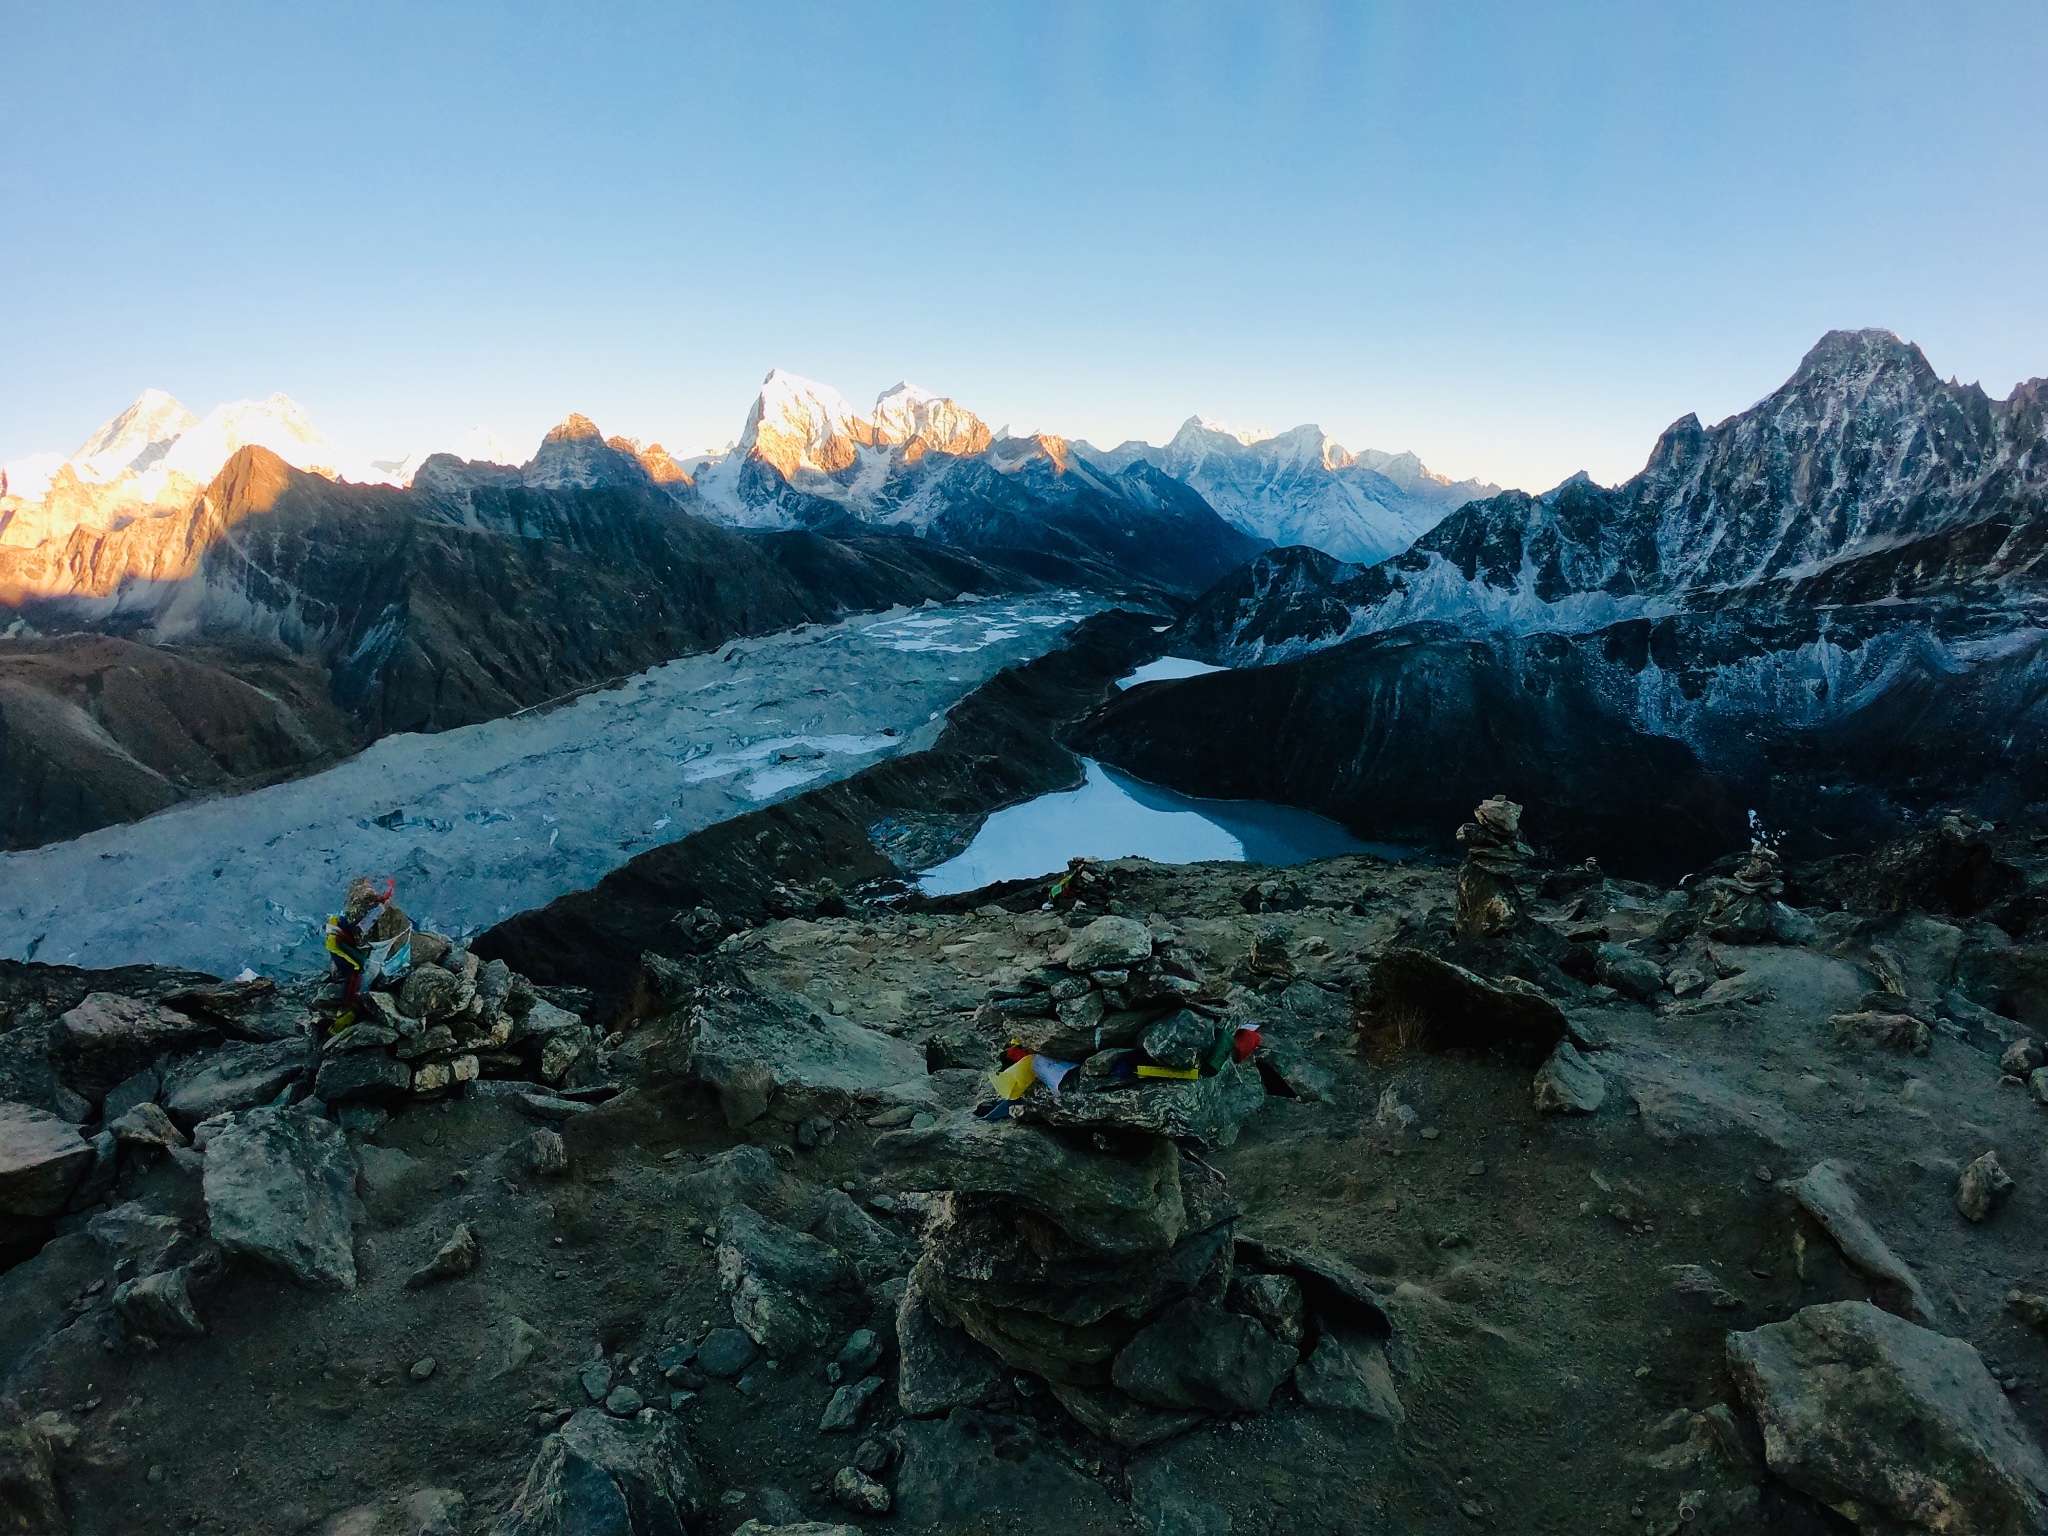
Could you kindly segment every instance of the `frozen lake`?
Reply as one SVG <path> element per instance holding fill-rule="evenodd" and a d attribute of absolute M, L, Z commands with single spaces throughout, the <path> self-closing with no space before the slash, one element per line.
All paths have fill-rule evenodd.
<path fill-rule="evenodd" d="M 1029 879 L 1063 870 L 1072 858 L 1144 857 L 1162 863 L 1188 863 L 1208 860 L 1245 861 L 1281 866 L 1349 853 L 1373 853 L 1397 859 L 1409 850 L 1359 841 L 1338 823 L 1297 808 L 1263 802 L 1193 798 L 1137 780 L 1085 758 L 1085 783 L 1078 790 L 1051 793 L 990 815 L 966 851 L 924 873 L 918 887 L 928 895 L 952 895 L 1004 880 Z"/>
<path fill-rule="evenodd" d="M 1093 598 L 1064 594 L 890 612 L 730 643 L 719 651 L 677 660 L 563 706 L 434 735 L 393 735 L 330 771 L 237 797 L 198 802 L 37 850 L 0 854 L 0 955 L 96 968 L 153 961 L 233 975 L 245 966 L 270 975 L 318 966 L 325 920 L 354 874 L 396 878 L 399 903 L 423 925 L 459 935 L 592 884 L 638 852 L 936 739 L 948 708 L 1004 666 L 1050 651 L 1066 627 L 1103 605 Z"/>

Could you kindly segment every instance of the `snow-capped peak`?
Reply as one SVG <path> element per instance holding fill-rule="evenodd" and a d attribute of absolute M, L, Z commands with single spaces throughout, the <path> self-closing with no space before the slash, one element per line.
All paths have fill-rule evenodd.
<path fill-rule="evenodd" d="M 933 393 L 904 381 L 878 396 L 873 415 L 874 442 L 879 446 L 905 446 L 907 457 L 914 460 L 929 451 L 959 456 L 978 453 L 990 446 L 991 434 L 980 418 L 951 399 Z"/>
<path fill-rule="evenodd" d="M 523 456 L 503 439 L 486 427 L 478 425 L 462 435 L 448 451 L 466 462 L 482 462 L 518 467 L 524 462 Z"/>
<path fill-rule="evenodd" d="M 804 468 L 830 474 L 851 466 L 859 448 L 874 443 L 873 423 L 857 413 L 836 389 L 776 368 L 768 374 L 751 408 L 739 444 L 743 452 L 772 464 L 787 480 Z"/>
<path fill-rule="evenodd" d="M 250 445 L 265 447 L 296 468 L 335 474 L 339 458 L 333 445 L 312 425 L 303 407 L 280 392 L 260 401 L 244 400 L 221 404 L 182 433 L 161 458 L 161 468 L 204 484 L 209 483 L 236 451 Z"/>
<path fill-rule="evenodd" d="M 125 410 L 101 425 L 71 457 L 70 463 L 79 480 L 86 482 L 106 482 L 129 470 L 143 472 L 167 454 L 177 439 L 201 419 L 164 390 L 147 389 Z"/>
<path fill-rule="evenodd" d="M 1201 433 L 1219 435 L 1233 439 L 1241 445 L 1248 447 L 1271 438 L 1276 434 L 1271 429 L 1260 427 L 1240 429 L 1219 420 L 1196 415 L 1191 417 L 1184 423 L 1177 436 L 1188 434 L 1191 430 Z"/>

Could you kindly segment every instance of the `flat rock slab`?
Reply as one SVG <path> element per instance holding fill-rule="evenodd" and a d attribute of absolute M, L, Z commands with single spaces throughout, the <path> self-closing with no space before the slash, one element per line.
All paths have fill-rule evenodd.
<path fill-rule="evenodd" d="M 59 1213 L 96 1159 L 94 1146 L 80 1136 L 77 1128 L 46 1111 L 14 1102 L 0 1101 L 0 1214 L 23 1217 L 45 1217 Z"/>
<path fill-rule="evenodd" d="M 1187 1216 L 1181 1193 L 1178 1149 L 1168 1139 L 1154 1139 L 1125 1151 L 1103 1151 L 1082 1140 L 1026 1125 L 953 1120 L 924 1130 L 891 1131 L 878 1138 L 874 1148 L 886 1174 L 899 1188 L 1001 1194 L 1040 1210 L 1076 1241 L 1105 1253 L 1134 1254 L 1165 1251 L 1179 1238 Z"/>
<path fill-rule="evenodd" d="M 162 1054 L 186 1052 L 219 1041 L 220 1033 L 214 1025 L 152 1002 L 106 993 L 93 993 L 60 1017 L 52 1034 L 51 1051 L 67 1084 L 90 1098 L 99 1099 L 111 1088 L 144 1069 Z"/>
<path fill-rule="evenodd" d="M 1914 1273 L 1890 1248 L 1865 1215 L 1843 1165 L 1832 1160 L 1820 1162 L 1803 1177 L 1784 1186 L 1793 1199 L 1822 1228 L 1850 1265 L 1876 1284 L 1887 1308 L 1925 1323 L 1933 1319 L 1932 1305 Z"/>
<path fill-rule="evenodd" d="M 1633 1042 L 1611 1048 L 1601 1059 L 1619 1072 L 1644 1132 L 1661 1145 L 1671 1146 L 1691 1141 L 1753 1138 L 1777 1150 L 1791 1147 L 1799 1140 L 1798 1131 L 1777 1103 L 1744 1092 L 1713 1072 L 1676 1053 Z"/>
<path fill-rule="evenodd" d="M 211 1233 L 227 1252 L 245 1254 L 283 1270 L 301 1283 L 321 1288 L 352 1289 L 357 1281 L 351 1232 L 358 1208 L 354 1187 L 358 1161 L 337 1125 L 293 1110 L 267 1108 L 243 1112 L 212 1136 L 206 1148 L 203 1187 Z"/>
<path fill-rule="evenodd" d="M 1866 1532 L 2036 1533 L 2048 1529 L 2048 1463 L 1973 1347 L 1857 1301 L 1806 1307 L 1787 1321 L 1728 1336 L 1726 1353 L 1739 1390 L 1761 1425 L 1768 1465 L 1779 1478 L 1836 1509 Z"/>
<path fill-rule="evenodd" d="M 1064 1536 L 1113 1531 L 1128 1533 L 1128 1515 L 1102 1488 L 1050 1451 L 1026 1420 L 961 1407 L 942 1420 L 915 1420 L 903 1425 L 904 1453 L 896 1484 L 897 1514 L 903 1528 L 915 1531 L 963 1531 L 981 1527 L 1056 1532 Z"/>
<path fill-rule="evenodd" d="M 774 1109 L 779 1118 L 794 1119 L 847 1098 L 876 1096 L 920 1081 L 927 1075 L 923 1051 L 905 1041 L 839 1016 L 812 1011 L 804 999 L 758 995 L 723 1002 L 706 1013 L 695 1042 L 695 1074 L 716 1091 L 728 1124 L 738 1129 Z"/>
<path fill-rule="evenodd" d="M 266 1044 L 230 1044 L 206 1056 L 190 1058 L 172 1070 L 162 1089 L 162 1103 L 174 1121 L 188 1130 L 202 1119 L 268 1104 L 307 1071 L 308 1053 L 305 1043 L 295 1038 Z"/>
<path fill-rule="evenodd" d="M 1192 1081 L 1170 1081 L 1096 1092 L 1068 1091 L 1056 1098 L 1040 1084 L 1013 1107 L 1013 1117 L 1026 1122 L 1081 1129 L 1116 1128 L 1193 1141 L 1206 1148 L 1234 1144 L 1242 1124 L 1264 1104 L 1266 1095 L 1257 1067 L 1235 1062 L 1217 1074 Z"/>

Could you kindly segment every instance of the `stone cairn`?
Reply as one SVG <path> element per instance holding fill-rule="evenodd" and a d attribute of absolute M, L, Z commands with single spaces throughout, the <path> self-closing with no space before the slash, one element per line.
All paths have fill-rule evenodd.
<path fill-rule="evenodd" d="M 899 1188 L 934 1193 L 932 1218 L 898 1313 L 904 1409 L 920 1414 L 993 1400 L 1019 1375 L 1038 1378 L 1089 1431 L 1129 1447 L 1151 1444 L 1211 1416 L 1259 1413 L 1290 1377 L 1309 1400 L 1392 1418 L 1400 1413 L 1383 1356 L 1389 1323 L 1364 1277 L 1338 1261 L 1240 1240 L 1238 1206 L 1201 1151 L 1230 1142 L 1264 1097 L 1252 1030 L 1233 1027 L 1223 987 L 1209 988 L 1183 956 L 1157 948 L 1143 922 L 1107 916 L 1079 931 L 1057 963 L 992 996 L 983 1020 L 1008 1030 L 1017 1057 L 995 1080 L 1004 1097 L 975 1116 L 884 1136 L 876 1147 Z"/>
<path fill-rule="evenodd" d="M 553 1005 L 501 959 L 486 962 L 446 937 L 416 929 L 411 936 L 411 966 L 401 980 L 373 984 L 354 1002 L 354 1021 L 324 1038 L 312 1093 L 337 1109 L 346 1128 L 371 1131 L 402 1101 L 444 1097 L 452 1091 L 505 1094 L 541 1118 L 564 1118 L 572 1106 L 551 1117 L 547 1109 L 591 1073 L 597 1057 L 595 1035 L 577 1013 Z"/>
<path fill-rule="evenodd" d="M 1456 837 L 1467 853 L 1457 884 L 1456 932 L 1463 939 L 1486 938 L 1523 925 L 1526 915 L 1518 883 L 1533 857 L 1533 851 L 1518 836 L 1523 807 L 1499 795 L 1478 805 L 1473 820 L 1458 827 Z"/>

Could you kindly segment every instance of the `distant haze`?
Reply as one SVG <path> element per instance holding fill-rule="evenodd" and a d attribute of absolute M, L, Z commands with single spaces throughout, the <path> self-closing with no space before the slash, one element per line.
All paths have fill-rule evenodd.
<path fill-rule="evenodd" d="M 1689 410 L 1711 424 L 1770 392 L 1829 327 L 1884 326 L 1921 345 L 1935 367 L 2000 394 L 2048 365 L 2047 242 L 2048 8 L 1874 3 L 1647 6 L 1096 5 L 599 7 L 153 5 L 9 8 L 0 203 L 0 460 L 78 448 L 81 432 L 154 386 L 196 407 L 288 392 L 338 445 L 389 462 L 487 430 L 525 450 L 571 410 L 677 455 L 730 441 L 769 367 L 832 381 L 859 401 L 906 377 L 1014 430 L 1165 443 L 1190 414 L 1280 430 L 1311 421 L 1352 449 L 1412 450 L 1440 474 L 1543 489 L 1579 468 L 1610 484 L 1638 470 L 1659 429 Z"/>

